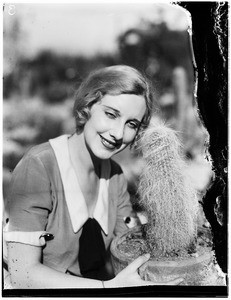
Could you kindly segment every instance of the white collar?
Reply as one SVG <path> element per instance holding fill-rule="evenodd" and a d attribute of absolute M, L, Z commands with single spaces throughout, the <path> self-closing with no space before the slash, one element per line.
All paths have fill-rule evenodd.
<path fill-rule="evenodd" d="M 49 140 L 49 142 L 54 151 L 58 164 L 64 189 L 65 196 L 67 205 L 71 220 L 73 229 L 75 233 L 81 228 L 89 217 L 87 206 L 79 185 L 77 177 L 73 167 L 71 163 L 70 156 L 68 148 L 68 139 L 69 135 L 62 135 L 62 136 Z M 110 164 L 109 160 L 105 160 L 102 162 L 98 196 L 96 205 L 94 211 L 93 216 L 98 222 L 106 235 L 108 234 L 108 191 L 110 171 Z"/>

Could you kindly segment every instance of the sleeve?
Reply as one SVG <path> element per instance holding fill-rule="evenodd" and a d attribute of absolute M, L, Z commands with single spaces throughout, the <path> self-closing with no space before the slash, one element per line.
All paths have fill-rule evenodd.
<path fill-rule="evenodd" d="M 52 208 L 51 194 L 50 189 L 50 181 L 43 164 L 39 157 L 28 155 L 22 159 L 15 169 L 13 173 L 10 189 L 10 192 L 7 201 L 7 206 L 9 213 L 9 224 L 7 224 L 7 229 L 5 233 L 5 241 L 14 241 L 36 245 L 41 245 L 41 241 L 39 240 L 45 232 L 48 219 L 48 215 Z"/>
<path fill-rule="evenodd" d="M 130 201 L 130 196 L 127 189 L 127 182 L 124 175 L 122 171 L 119 175 L 118 182 L 118 197 L 117 214 L 115 230 L 115 235 L 119 235 L 129 229 L 128 228 L 125 223 L 125 218 L 132 215 L 132 211 L 133 211 L 131 202 Z"/>

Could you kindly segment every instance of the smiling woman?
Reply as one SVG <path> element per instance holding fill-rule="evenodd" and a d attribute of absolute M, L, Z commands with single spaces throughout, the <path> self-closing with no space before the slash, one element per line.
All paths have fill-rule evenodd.
<path fill-rule="evenodd" d="M 134 68 L 122 65 L 118 65 L 101 69 L 91 73 L 86 79 L 80 86 L 75 95 L 74 114 L 76 121 L 76 131 L 80 133 L 84 125 L 89 116 L 89 108 L 95 103 L 102 99 L 106 95 L 114 96 L 119 95 L 134 95 L 143 96 L 145 100 L 146 105 L 146 109 L 142 123 L 145 127 L 149 122 L 152 109 L 154 109 L 153 104 L 153 92 L 150 85 L 144 77 Z"/>
<path fill-rule="evenodd" d="M 45 143 L 34 147 L 28 151 L 16 167 L 13 174 L 8 200 L 9 220 L 4 236 L 7 245 L 8 267 L 12 288 L 82 288 L 87 287 L 96 288 L 151 285 L 155 283 L 141 280 L 137 270 L 145 262 L 150 258 L 148 254 L 139 257 L 115 277 L 110 262 L 109 248 L 113 237 L 124 232 L 127 228 L 124 220 L 133 214 L 126 183 L 121 168 L 110 158 L 115 154 L 121 151 L 133 143 L 140 129 L 148 125 L 152 111 L 153 99 L 151 89 L 145 78 L 135 69 L 125 66 L 113 66 L 95 71 L 82 83 L 75 96 L 74 114 L 76 122 L 76 132 L 71 135 L 65 135 L 52 139 Z M 178 284 L 182 279 L 177 279 L 173 281 L 155 284 Z"/>
<path fill-rule="evenodd" d="M 92 150 L 95 156 L 99 157 L 102 159 L 107 159 L 126 148 L 134 140 L 145 113 L 146 107 L 144 96 L 122 94 L 115 96 L 107 95 L 99 102 L 93 105 L 91 112 L 91 117 L 84 127 L 84 132 L 86 141 Z M 100 147 L 101 143 L 104 147 Z"/>

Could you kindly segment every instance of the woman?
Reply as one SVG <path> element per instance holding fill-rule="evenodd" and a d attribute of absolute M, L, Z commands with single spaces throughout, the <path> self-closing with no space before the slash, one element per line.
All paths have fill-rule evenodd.
<path fill-rule="evenodd" d="M 133 143 L 140 128 L 148 125 L 152 108 L 152 96 L 149 86 L 146 81 L 138 71 L 130 67 L 124 66 L 112 66 L 93 72 L 82 84 L 76 93 L 74 109 L 74 114 L 76 122 L 76 132 L 72 135 L 64 135 L 30 149 L 14 170 L 10 193 L 8 198 L 9 208 L 9 222 L 5 238 L 8 250 L 8 266 L 11 279 L 11 283 L 14 288 L 74 288 L 89 287 L 93 288 L 147 285 L 154 283 L 141 280 L 137 271 L 140 266 L 150 258 L 148 254 L 141 256 L 115 277 L 102 282 L 104 272 L 105 260 L 112 238 L 127 229 L 123 219 L 131 215 L 132 209 L 126 184 L 121 168 L 110 158 Z M 177 280 L 165 284 L 177 284 L 181 281 Z"/>

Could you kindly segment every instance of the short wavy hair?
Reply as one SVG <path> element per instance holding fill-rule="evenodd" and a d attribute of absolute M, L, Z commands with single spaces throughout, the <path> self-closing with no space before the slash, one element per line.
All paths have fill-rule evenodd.
<path fill-rule="evenodd" d="M 73 113 L 76 124 L 76 132 L 81 133 L 86 123 L 90 116 L 90 110 L 93 104 L 101 100 L 106 95 L 134 94 L 144 96 L 146 103 L 146 111 L 140 126 L 144 129 L 149 123 L 153 108 L 153 91 L 149 82 L 137 69 L 124 65 L 116 65 L 114 66 L 106 67 L 92 72 L 82 83 L 79 87 L 75 95 Z"/>

